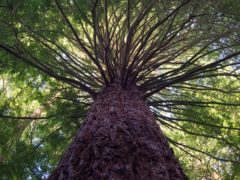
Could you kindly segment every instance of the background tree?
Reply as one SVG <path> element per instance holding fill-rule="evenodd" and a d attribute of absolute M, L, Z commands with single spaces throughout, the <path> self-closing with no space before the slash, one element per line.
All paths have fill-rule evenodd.
<path fill-rule="evenodd" d="M 1 1 L 0 64 L 2 69 L 1 76 L 1 125 L 1 170 L 4 177 L 46 177 L 57 161 L 59 157 L 81 122 L 97 93 L 117 80 L 125 89 L 130 85 L 136 85 L 156 117 L 165 133 L 183 162 L 186 170 L 190 177 L 200 178 L 205 177 L 214 177 L 236 178 L 239 174 L 239 125 L 238 121 L 239 97 L 239 23 L 238 4 L 234 1 L 206 1 L 198 2 L 193 0 L 183 1 L 84 1 L 30 1 Z M 184 151 L 189 157 L 182 155 Z M 194 174 L 193 169 L 199 172 Z M 22 167 L 17 169 L 12 166 Z"/>

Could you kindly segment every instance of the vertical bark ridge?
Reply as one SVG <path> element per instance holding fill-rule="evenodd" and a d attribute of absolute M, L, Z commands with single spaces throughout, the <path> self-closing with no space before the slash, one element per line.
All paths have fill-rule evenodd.
<path fill-rule="evenodd" d="M 50 180 L 61 179 L 77 179 L 81 180 L 92 179 L 112 179 L 116 180 L 120 179 L 143 180 L 156 180 L 160 179 L 164 180 L 187 179 L 182 170 L 179 164 L 160 129 L 159 125 L 155 121 L 152 113 L 144 102 L 135 88 L 131 88 L 124 90 L 120 85 L 115 83 L 105 89 L 98 95 L 89 112 L 84 124 L 77 134 L 74 140 L 59 163 L 56 169 L 49 178 Z"/>

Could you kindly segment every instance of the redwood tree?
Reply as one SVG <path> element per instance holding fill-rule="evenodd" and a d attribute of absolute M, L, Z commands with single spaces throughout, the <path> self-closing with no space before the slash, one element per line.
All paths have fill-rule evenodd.
<path fill-rule="evenodd" d="M 60 1 L 49 2 L 49 7 L 37 5 L 36 20 L 30 19 L 26 9 L 33 2 L 29 0 L 12 3 L 6 2 L 1 7 L 4 13 L 1 19 L 1 25 L 8 33 L 2 34 L 3 40 L 0 40 L 0 50 L 9 58 L 15 58 L 58 80 L 81 90 L 80 101 L 92 103 L 87 115 L 70 146 L 65 152 L 56 169 L 48 179 L 187 179 L 167 142 L 168 141 L 181 148 L 188 148 L 202 153 L 209 154 L 194 147 L 189 147 L 164 136 L 160 128 L 162 124 L 170 128 L 174 128 L 190 132 L 176 123 L 174 127 L 170 122 L 186 121 L 194 123 L 204 123 L 180 117 L 181 111 L 176 113 L 175 109 L 181 110 L 181 105 L 202 106 L 216 104 L 221 104 L 227 106 L 238 106 L 232 102 L 204 101 L 194 101 L 189 94 L 185 100 L 176 100 L 170 96 L 181 92 L 185 89 L 195 92 L 203 89 L 211 91 L 221 91 L 210 84 L 204 83 L 206 79 L 228 77 L 233 84 L 239 77 L 239 33 L 240 29 L 239 18 L 231 5 L 216 1 L 204 1 L 186 0 L 166 1 L 124 0 L 120 1 L 108 0 L 78 1 Z M 237 151 L 240 146 L 232 144 L 223 138 L 211 137 L 230 145 Z M 208 156 L 224 161 L 239 162 L 234 159 L 219 158 L 212 155 Z M 214 124 L 207 124 L 214 127 L 229 129 L 238 129 L 234 127 L 227 127 Z M 210 136 L 201 134 L 195 134 L 200 136 Z M 178 105 L 176 109 L 173 105 Z"/>

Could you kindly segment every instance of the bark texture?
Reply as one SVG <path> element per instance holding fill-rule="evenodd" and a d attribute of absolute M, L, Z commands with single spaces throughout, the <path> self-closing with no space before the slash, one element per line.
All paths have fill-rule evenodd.
<path fill-rule="evenodd" d="M 84 124 L 78 132 L 74 140 L 59 163 L 56 169 L 49 178 L 50 180 L 63 179 L 85 180 L 90 179 L 94 179 L 98 180 L 102 179 L 141 180 L 182 180 L 187 179 L 166 140 L 147 105 L 144 102 L 135 88 L 130 88 L 126 91 L 119 85 L 115 83 L 103 90 L 103 92 L 99 93 L 89 112 Z"/>

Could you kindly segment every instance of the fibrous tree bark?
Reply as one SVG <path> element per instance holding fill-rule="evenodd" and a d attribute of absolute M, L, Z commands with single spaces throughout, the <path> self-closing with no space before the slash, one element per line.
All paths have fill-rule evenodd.
<path fill-rule="evenodd" d="M 179 164 L 160 129 L 159 124 L 157 124 L 152 113 L 146 103 L 142 100 L 140 92 L 134 87 L 130 87 L 123 89 L 121 85 L 117 83 L 113 83 L 98 94 L 96 99 L 92 105 L 85 122 L 79 130 L 74 140 L 59 163 L 56 169 L 49 178 L 50 180 L 59 179 L 165 179 L 187 179 L 182 170 Z"/>
<path fill-rule="evenodd" d="M 239 79 L 239 66 L 240 46 L 239 37 L 240 27 L 238 18 L 233 14 L 221 10 L 225 5 L 216 1 L 179 0 L 179 1 L 157 0 L 122 0 L 65 1 L 55 0 L 52 6 L 38 9 L 35 16 L 42 21 L 26 21 L 27 17 L 20 9 L 16 14 L 10 5 L 6 4 L 0 23 L 10 34 L 10 38 L 0 39 L 0 50 L 9 58 L 13 58 L 13 65 L 19 60 L 50 76 L 79 90 L 81 98 L 74 95 L 73 100 L 87 105 L 95 99 L 85 121 L 68 150 L 65 153 L 57 168 L 51 175 L 49 179 L 187 179 L 182 170 L 159 127 L 157 121 L 172 131 L 177 131 L 200 137 L 211 138 L 225 143 L 229 146 L 238 149 L 229 139 L 214 133 L 196 133 L 181 125 L 184 121 L 204 126 L 198 130 L 206 129 L 206 126 L 217 128 L 219 133 L 224 129 L 239 130 L 239 128 L 223 125 L 224 123 L 211 118 L 189 118 L 189 113 L 182 113 L 189 108 L 184 106 L 210 107 L 217 104 L 238 106 L 236 103 L 220 101 L 210 101 L 212 94 L 206 95 L 206 102 L 192 96 L 196 92 L 220 92 L 235 93 L 236 86 L 232 89 L 216 87 L 212 81 L 225 76 L 230 79 L 232 84 Z M 168 138 L 171 143 L 193 157 L 185 148 L 221 161 L 240 162 L 230 158 L 220 158 L 202 150 Z M 44 9 L 49 9 L 50 15 L 46 17 Z M 154 116 L 145 102 L 151 107 Z M 32 9 L 26 6 L 25 10 Z M 210 119 L 209 123 L 205 121 Z"/>

